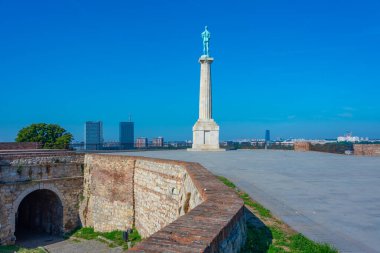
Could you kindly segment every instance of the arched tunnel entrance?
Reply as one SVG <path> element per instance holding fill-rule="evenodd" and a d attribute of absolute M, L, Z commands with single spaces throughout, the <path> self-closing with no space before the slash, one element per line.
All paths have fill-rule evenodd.
<path fill-rule="evenodd" d="M 16 243 L 23 243 L 32 240 L 32 241 L 51 240 L 52 236 L 58 236 L 62 234 L 63 228 L 63 208 L 60 198 L 52 191 L 44 189 L 34 191 L 27 195 L 21 202 L 16 213 L 15 222 L 15 229 Z"/>

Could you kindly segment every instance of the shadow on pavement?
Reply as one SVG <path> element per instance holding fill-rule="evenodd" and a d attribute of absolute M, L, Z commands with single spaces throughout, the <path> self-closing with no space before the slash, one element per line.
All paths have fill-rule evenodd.
<path fill-rule="evenodd" d="M 21 231 L 23 230 L 16 232 L 16 245 L 19 246 L 26 248 L 32 248 L 41 247 L 59 242 L 64 240 L 65 239 L 61 236 L 55 235 L 51 235 L 47 233 L 38 232 L 34 231 L 33 232 L 29 231 Z"/>

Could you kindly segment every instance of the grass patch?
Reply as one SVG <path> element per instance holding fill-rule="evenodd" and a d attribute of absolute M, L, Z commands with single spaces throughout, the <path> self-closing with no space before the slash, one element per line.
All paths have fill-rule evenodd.
<path fill-rule="evenodd" d="M 239 197 L 243 199 L 245 205 L 249 206 L 255 209 L 259 212 L 261 216 L 271 218 L 272 216 L 272 215 L 269 210 L 257 202 L 252 200 L 248 194 L 237 189 L 237 194 L 238 192 Z"/>
<path fill-rule="evenodd" d="M 328 253 L 339 252 L 331 246 L 325 243 L 316 243 L 313 241 L 307 238 L 303 235 L 299 233 L 294 235 L 291 238 L 291 249 L 295 252 L 316 253 Z"/>
<path fill-rule="evenodd" d="M 221 176 L 218 176 L 218 179 L 222 182 L 227 186 L 235 190 L 238 195 L 241 199 L 243 199 L 245 205 L 249 206 L 255 209 L 259 212 L 261 216 L 270 218 L 272 216 L 269 210 L 257 202 L 253 200 L 252 199 L 248 194 L 242 191 L 238 188 L 237 188 L 235 184 L 226 178 Z"/>
<path fill-rule="evenodd" d="M 226 178 L 222 176 L 217 176 L 219 180 L 227 186 L 231 188 L 237 189 L 235 188 L 237 188 L 235 184 L 234 183 L 230 181 Z"/>
<path fill-rule="evenodd" d="M 226 178 L 218 175 L 219 180 L 229 187 L 233 189 L 239 197 L 243 200 L 245 205 L 252 213 L 256 222 L 247 221 L 247 239 L 245 244 L 240 253 L 285 253 L 289 252 L 296 253 L 337 253 L 338 251 L 328 244 L 315 242 L 307 238 L 303 235 L 294 231 L 287 225 L 277 218 L 272 215 L 270 211 L 254 200 L 246 193 L 242 191 L 233 183 Z"/>
<path fill-rule="evenodd" d="M 128 249 L 128 243 L 123 240 L 122 231 L 117 230 L 109 232 L 95 232 L 93 228 L 91 227 L 84 227 L 76 231 L 71 235 L 75 238 L 79 238 L 87 240 L 99 240 L 106 243 L 108 242 L 98 237 L 102 237 L 107 239 L 108 240 L 113 242 L 108 244 L 111 247 L 122 246 L 124 250 L 125 249 Z M 131 246 L 135 245 L 136 243 L 141 241 L 141 237 L 136 229 L 132 229 L 134 230 L 129 234 L 128 240 L 131 244 Z"/>
<path fill-rule="evenodd" d="M 10 245 L 12 246 L 0 246 L 0 252 L 3 253 L 15 253 L 13 252 L 22 253 L 46 253 L 46 251 L 41 248 L 29 249 L 24 248 L 14 245 Z"/>

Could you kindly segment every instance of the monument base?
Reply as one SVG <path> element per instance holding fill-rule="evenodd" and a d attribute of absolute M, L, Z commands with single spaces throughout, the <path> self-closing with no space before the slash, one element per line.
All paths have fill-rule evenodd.
<path fill-rule="evenodd" d="M 225 149 L 221 149 L 219 145 L 219 127 L 213 119 L 203 120 L 199 119 L 195 124 L 193 127 L 193 141 L 192 148 L 187 150 L 190 151 L 225 151 Z"/>
<path fill-rule="evenodd" d="M 212 149 L 214 148 L 210 149 L 200 149 L 192 148 L 188 148 L 187 151 L 196 152 L 217 152 L 226 151 L 226 149 L 219 148 L 217 149 Z"/>

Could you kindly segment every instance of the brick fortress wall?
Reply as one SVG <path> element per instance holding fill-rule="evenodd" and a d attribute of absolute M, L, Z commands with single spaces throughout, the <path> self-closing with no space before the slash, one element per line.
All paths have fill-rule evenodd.
<path fill-rule="evenodd" d="M 21 152 L 1 153 L 0 157 L 0 244 L 12 244 L 15 240 L 14 234 L 15 230 L 15 216 L 21 201 L 30 194 L 38 190 L 44 189 L 54 193 L 59 199 L 63 207 L 62 219 L 63 223 L 59 230 L 62 232 L 68 232 L 75 228 L 79 225 L 78 212 L 78 208 L 83 186 L 83 155 L 78 155 L 71 152 L 42 152 L 36 153 Z"/>
<path fill-rule="evenodd" d="M 123 230 L 135 226 L 146 239 L 130 251 L 137 252 L 162 252 L 170 250 L 172 252 L 238 252 L 246 239 L 246 229 L 243 202 L 234 192 L 225 186 L 203 167 L 198 164 L 147 158 L 93 154 L 79 155 L 73 152 L 41 150 L 37 151 L 12 151 L 0 152 L 0 244 L 14 244 L 17 219 L 27 218 L 22 210 L 40 210 L 37 212 L 46 212 L 47 219 L 42 221 L 34 215 L 36 225 L 49 231 L 62 232 L 69 232 L 80 224 L 79 215 L 84 226 L 91 226 L 100 231 L 107 231 L 117 229 Z M 52 215 L 58 215 L 56 219 L 49 219 Z M 30 209 L 22 209 L 26 203 Z"/>
<path fill-rule="evenodd" d="M 175 220 L 189 211 L 202 202 L 202 199 L 199 194 L 198 190 L 194 185 L 183 165 L 157 161 L 139 160 L 135 162 L 134 192 L 135 196 L 135 223 L 136 227 L 143 237 L 147 237 Z"/>
<path fill-rule="evenodd" d="M 354 154 L 357 155 L 375 156 L 380 156 L 380 144 L 354 144 Z"/>
<path fill-rule="evenodd" d="M 135 225 L 142 237 L 148 237 L 190 210 L 202 201 L 198 191 L 192 182 L 184 167 L 180 165 L 150 160 L 143 160 L 124 156 L 102 155 L 91 155 L 87 154 L 85 160 L 84 186 L 84 197 L 80 210 L 83 225 L 93 227 L 98 231 L 125 230 Z"/>
<path fill-rule="evenodd" d="M 244 205 L 234 192 L 225 186 L 208 171 L 198 164 L 139 157 L 132 157 L 113 155 L 86 154 L 84 176 L 84 192 L 80 208 L 80 215 L 84 226 L 91 226 L 100 231 L 108 231 L 116 229 L 126 230 L 134 225 L 146 239 L 130 251 L 135 252 L 162 252 L 170 250 L 170 252 L 238 252 L 245 241 L 246 235 L 246 229 L 244 213 Z"/>
<path fill-rule="evenodd" d="M 310 151 L 311 147 L 311 143 L 309 142 L 295 142 L 294 145 L 294 150 L 297 151 L 303 152 L 308 151 Z"/>
<path fill-rule="evenodd" d="M 83 198 L 82 199 L 79 212 L 83 226 L 93 227 L 97 231 L 125 230 L 133 225 L 134 210 L 133 195 L 133 173 L 135 160 L 125 159 L 121 157 L 113 156 L 93 155 L 87 154 L 85 157 L 84 182 Z"/>
<path fill-rule="evenodd" d="M 39 149 L 42 147 L 41 143 L 35 142 L 0 142 L 0 150 L 16 150 L 35 149 Z"/>

